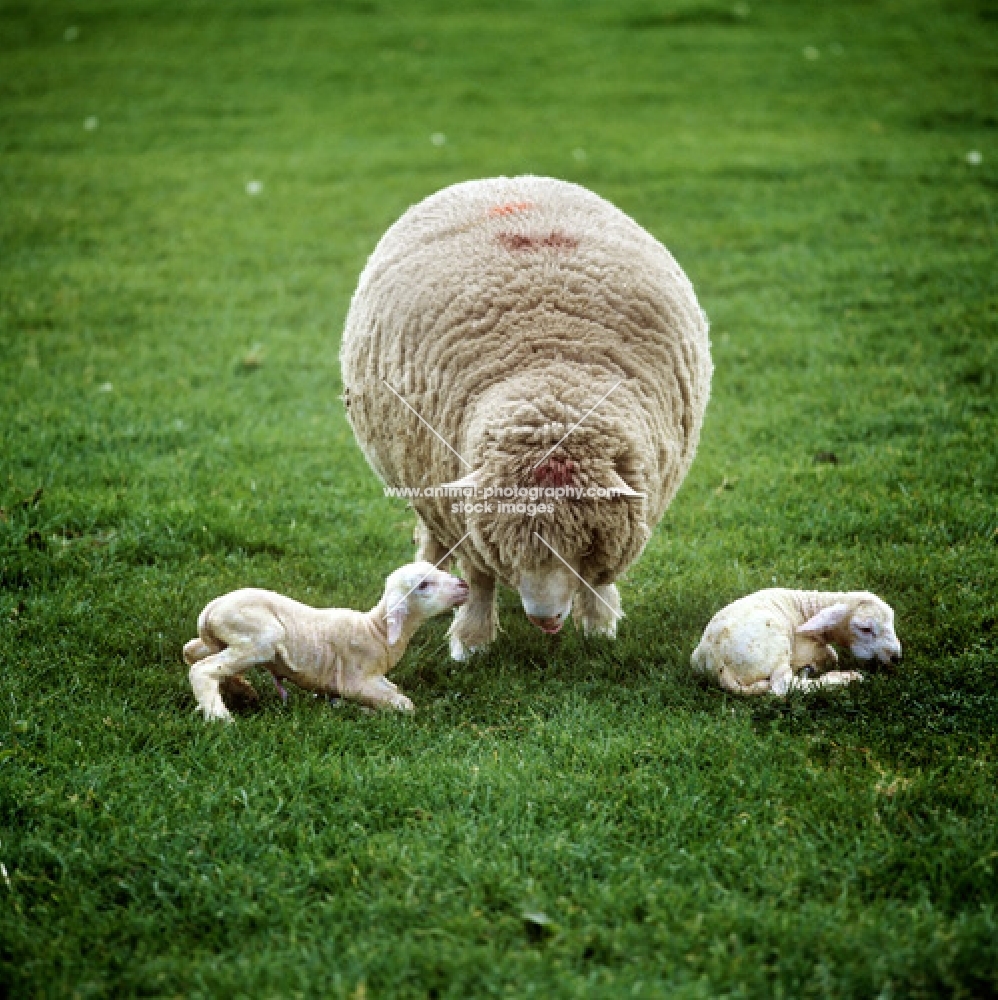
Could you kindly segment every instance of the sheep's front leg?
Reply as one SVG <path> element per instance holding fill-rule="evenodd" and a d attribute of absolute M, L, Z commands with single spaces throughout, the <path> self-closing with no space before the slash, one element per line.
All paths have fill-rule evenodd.
<path fill-rule="evenodd" d="M 417 548 L 414 561 L 422 561 L 429 562 L 447 571 L 447 566 L 440 566 L 449 552 L 437 539 L 417 512 L 414 539 Z"/>
<path fill-rule="evenodd" d="M 458 611 L 449 631 L 451 657 L 456 661 L 463 662 L 472 654 L 488 646 L 495 638 L 497 624 L 495 602 L 495 578 L 468 567 L 465 571 L 465 578 L 470 588 L 468 600 Z"/>
<path fill-rule="evenodd" d="M 608 585 L 592 589 L 587 586 L 582 586 L 575 598 L 572 614 L 576 621 L 580 622 L 585 636 L 598 635 L 615 639 L 618 620 L 623 617 L 619 592 L 615 584 Z"/>

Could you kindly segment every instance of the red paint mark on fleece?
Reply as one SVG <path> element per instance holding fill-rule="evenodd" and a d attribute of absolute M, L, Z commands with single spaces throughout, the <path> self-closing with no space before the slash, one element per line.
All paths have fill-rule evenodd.
<path fill-rule="evenodd" d="M 535 484 L 552 487 L 563 487 L 573 484 L 574 476 L 579 467 L 575 461 L 568 459 L 549 458 L 538 465 L 531 473 Z"/>
<path fill-rule="evenodd" d="M 510 233 L 501 233 L 496 238 L 498 242 L 508 250 L 514 251 L 527 250 L 533 250 L 547 247 L 559 249 L 574 249 L 578 247 L 579 239 L 557 231 L 541 236 Z"/>
<path fill-rule="evenodd" d="M 533 207 L 532 203 L 524 201 L 518 202 L 510 202 L 495 206 L 488 210 L 489 217 L 503 217 L 518 214 L 526 211 Z"/>

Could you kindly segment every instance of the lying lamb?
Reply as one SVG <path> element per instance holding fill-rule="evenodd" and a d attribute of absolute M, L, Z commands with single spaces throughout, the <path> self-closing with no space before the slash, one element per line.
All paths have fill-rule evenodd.
<path fill-rule="evenodd" d="M 715 679 L 726 691 L 742 695 L 772 693 L 782 697 L 791 689 L 806 691 L 816 688 L 843 685 L 863 679 L 860 672 L 831 670 L 839 659 L 831 644 L 845 645 L 859 659 L 898 663 L 901 658 L 901 645 L 895 633 L 893 609 L 869 592 L 828 593 L 769 588 L 741 598 L 719 611 L 705 629 L 702 640 L 692 655 L 692 668 Z M 815 678 L 805 675 L 807 667 L 820 673 Z"/>
<path fill-rule="evenodd" d="M 318 693 L 338 695 L 373 708 L 391 707 L 401 711 L 413 711 L 413 704 L 385 675 L 398 663 L 415 631 L 428 619 L 465 603 L 469 592 L 467 583 L 423 561 L 398 568 L 387 579 L 384 594 L 377 607 L 366 613 L 342 609 L 315 609 L 269 590 L 240 589 L 209 602 L 197 620 L 199 636 L 184 646 L 184 659 L 190 666 L 190 680 L 199 708 L 208 719 L 231 719 L 220 693 L 220 685 L 255 696 L 252 687 L 240 675 L 253 665 L 269 669 L 283 695 L 279 679 L 288 679 L 304 689 Z"/>

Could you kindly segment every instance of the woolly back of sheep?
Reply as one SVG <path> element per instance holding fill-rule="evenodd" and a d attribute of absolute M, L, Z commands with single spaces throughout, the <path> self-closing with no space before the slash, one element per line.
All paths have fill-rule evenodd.
<path fill-rule="evenodd" d="M 635 559 L 681 483 L 694 457 L 709 392 L 711 369 L 707 324 L 689 281 L 667 249 L 626 215 L 585 188 L 558 180 L 529 176 L 472 181 L 446 188 L 407 211 L 383 236 L 362 274 L 348 314 L 341 355 L 347 414 L 369 463 L 388 486 L 423 488 L 458 479 L 483 465 L 497 485 L 543 484 L 533 463 L 554 461 L 577 484 L 602 483 L 615 472 L 645 498 L 561 504 L 554 514 L 508 520 L 452 513 L 452 500 L 423 498 L 412 502 L 440 543 L 449 548 L 471 530 L 474 552 L 465 544 L 460 554 L 503 578 L 516 550 L 539 550 L 534 531 L 589 560 L 585 577 L 598 583 L 611 581 Z"/>

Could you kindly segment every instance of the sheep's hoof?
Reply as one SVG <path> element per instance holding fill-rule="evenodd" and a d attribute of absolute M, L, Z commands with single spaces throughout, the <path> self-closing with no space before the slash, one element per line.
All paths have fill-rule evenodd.
<path fill-rule="evenodd" d="M 471 656 L 485 647 L 479 646 L 467 646 L 456 636 L 451 635 L 449 642 L 451 658 L 458 662 L 465 662 L 469 660 Z"/>
<path fill-rule="evenodd" d="M 583 618 L 582 623 L 583 633 L 585 637 L 602 637 L 610 639 L 615 639 L 617 634 L 617 622 L 615 618 L 606 624 L 591 624 L 588 619 Z"/>

